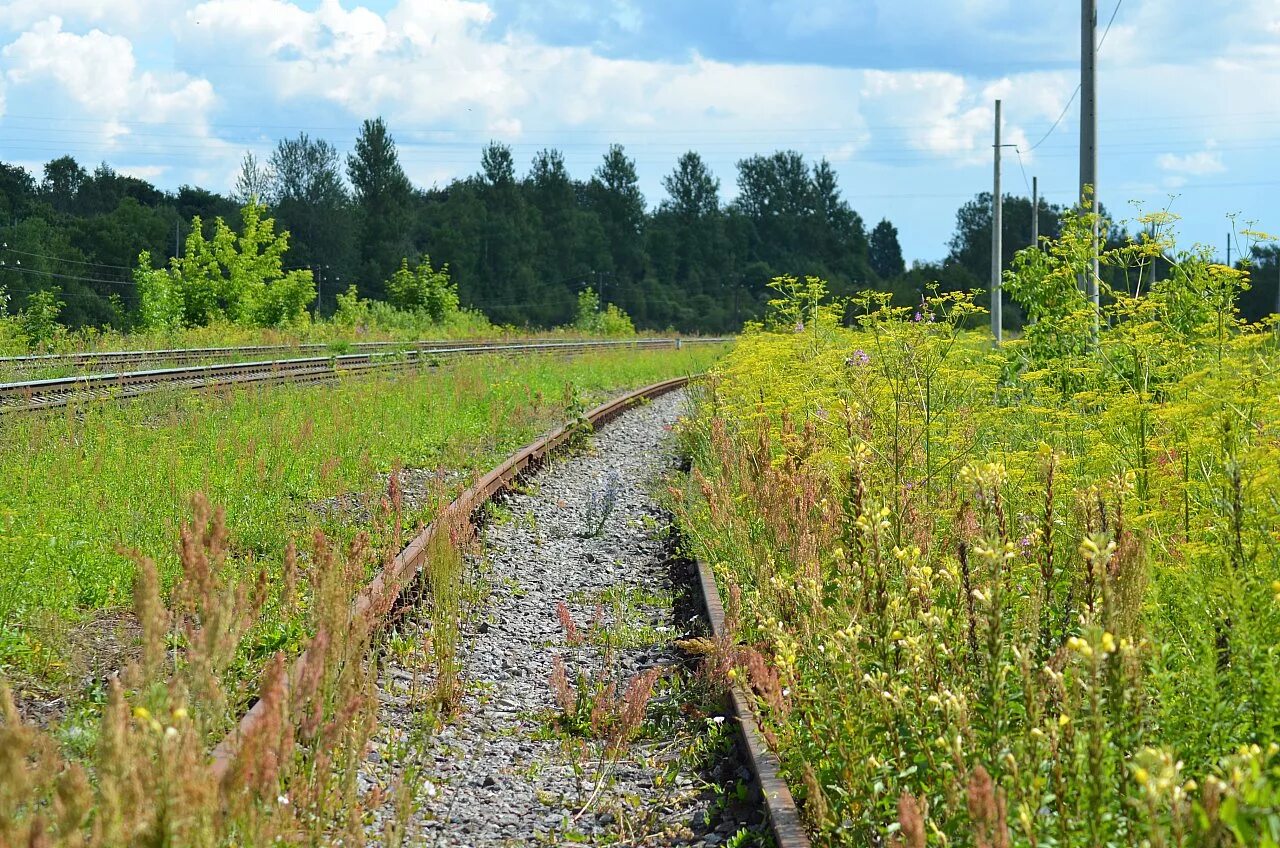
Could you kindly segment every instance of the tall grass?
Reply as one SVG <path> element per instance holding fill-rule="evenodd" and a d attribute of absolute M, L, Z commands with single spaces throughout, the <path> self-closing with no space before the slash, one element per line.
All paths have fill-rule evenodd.
<path fill-rule="evenodd" d="M 1276 473 L 1280 463 L 1280 352 L 1270 328 L 1241 325 L 1231 301 L 1244 278 L 1195 254 L 1178 256 L 1175 275 L 1140 294 L 1113 291 L 1096 346 L 1075 288 L 1076 236 L 1069 227 L 1064 241 L 1021 263 L 1009 287 L 1043 306 L 1027 336 L 994 352 L 987 338 L 961 329 L 976 310 L 966 295 L 931 296 L 918 307 L 895 309 L 874 295 L 856 303 L 855 328 L 844 328 L 816 282 L 783 281 L 776 320 L 745 335 L 720 366 L 683 438 L 695 464 L 687 484 L 671 493 L 685 533 L 738 605 L 735 659 L 756 693 L 766 728 L 820 842 L 855 845 L 1273 845 L 1280 841 L 1280 544 Z M 1154 247 L 1135 244 L 1104 259 L 1125 269 L 1141 265 Z"/>
<path fill-rule="evenodd" d="M 181 531 L 181 578 L 166 601 L 162 596 L 154 562 L 136 553 L 135 612 L 144 631 L 139 659 L 110 680 L 93 759 L 65 758 L 53 738 L 20 721 L 7 686 L 0 681 L 0 844 L 32 846 L 202 846 L 286 844 L 362 844 L 366 804 L 379 801 L 358 796 L 354 776 L 372 727 L 377 702 L 366 657 L 375 620 L 349 620 L 348 605 L 374 552 L 364 536 L 342 551 L 318 533 L 309 552 L 315 565 L 299 592 L 312 597 L 306 624 L 316 635 L 317 663 L 287 690 L 285 656 L 277 653 L 262 672 L 263 721 L 247 734 L 233 763 L 219 782 L 209 768 L 208 746 L 234 722 L 237 699 L 230 697 L 226 669 L 237 660 L 238 643 L 263 607 L 266 573 L 246 572 L 231 560 L 225 514 L 197 495 L 190 522 Z"/>

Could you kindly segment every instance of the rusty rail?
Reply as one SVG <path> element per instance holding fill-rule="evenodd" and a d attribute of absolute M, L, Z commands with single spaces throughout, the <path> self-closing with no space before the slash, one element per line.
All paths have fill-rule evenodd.
<path fill-rule="evenodd" d="M 781 773 L 781 763 L 765 742 L 747 696 L 741 685 L 735 683 L 729 690 L 731 706 L 738 721 L 748 759 L 759 784 L 777 848 L 809 848 L 810 842 L 801 821 L 795 800 Z M 714 637 L 719 641 L 727 638 L 724 609 L 713 572 L 707 564 L 698 559 L 696 566 L 705 606 Z"/>
<path fill-rule="evenodd" d="M 537 464 L 572 437 L 571 426 L 565 425 L 525 446 L 473 484 L 443 509 L 353 600 L 348 619 L 353 625 L 388 610 L 425 564 L 429 548 L 438 535 L 457 522 L 469 519 L 473 512 L 507 486 L 531 465 Z M 266 703 L 260 698 L 238 724 L 213 750 L 211 770 L 215 779 L 221 782 L 235 764 L 242 745 L 268 719 Z M 680 377 L 647 386 L 623 395 L 593 409 L 585 417 L 593 427 L 598 427 L 640 401 L 662 395 L 685 386 L 690 378 Z M 319 672 L 311 666 L 324 660 L 324 646 L 312 639 L 295 661 L 287 674 L 286 695 L 311 673 Z"/>

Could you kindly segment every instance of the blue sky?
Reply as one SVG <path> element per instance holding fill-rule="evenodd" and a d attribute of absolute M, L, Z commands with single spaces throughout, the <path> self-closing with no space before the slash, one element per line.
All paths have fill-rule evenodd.
<path fill-rule="evenodd" d="M 636 159 L 649 203 L 662 200 L 661 178 L 686 148 L 701 151 L 720 178 L 726 201 L 733 195 L 736 160 L 787 147 L 834 163 L 847 198 L 871 225 L 887 216 L 898 226 L 908 260 L 944 256 L 958 205 L 990 186 L 992 100 L 1004 100 L 1005 140 L 1019 145 L 1006 155 L 1005 190 L 1022 194 L 1034 173 L 1050 201 L 1068 203 L 1075 195 L 1077 111 L 1073 104 L 1054 133 L 1038 145 L 1078 83 L 1078 6 L 1062 0 L 647 0 L 203 0 L 9 0 L 0 7 L 0 157 L 32 168 L 67 152 L 88 164 L 102 161 L 171 189 L 186 182 L 227 191 L 245 151 L 266 155 L 278 139 L 306 131 L 348 150 L 361 118 L 383 115 L 399 142 L 406 169 L 420 186 L 476 171 L 480 147 L 492 137 L 511 144 L 523 164 L 541 147 L 560 147 L 576 175 L 588 176 L 609 142 L 621 142 Z M 1182 0 L 1099 0 L 1102 24 L 1117 14 L 1100 54 L 1100 185 L 1102 200 L 1118 218 L 1166 206 L 1182 216 L 1182 240 L 1222 244 L 1231 225 L 1280 230 L 1280 1 L 1241 0 L 1229 6 Z"/>

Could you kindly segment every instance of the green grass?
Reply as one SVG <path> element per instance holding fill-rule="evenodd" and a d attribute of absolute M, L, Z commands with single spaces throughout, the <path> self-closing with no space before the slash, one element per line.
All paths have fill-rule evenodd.
<path fill-rule="evenodd" d="M 335 517 L 318 517 L 313 504 L 342 494 L 376 502 L 383 492 L 382 474 L 397 466 L 462 471 L 440 496 L 452 496 L 471 477 L 565 417 L 567 383 L 588 400 L 670 376 L 703 371 L 717 351 L 690 347 L 680 352 L 606 352 L 571 358 L 477 359 L 422 373 L 366 376 L 320 387 L 271 387 L 215 394 L 163 394 L 121 404 L 103 403 L 50 415 L 13 417 L 0 421 L 0 517 L 0 670 L 48 681 L 78 671 L 76 629 L 130 602 L 135 567 L 122 550 L 130 547 L 156 559 L 166 587 L 179 569 L 176 541 L 193 493 L 202 492 L 226 510 L 233 557 L 275 573 L 290 538 L 303 548 L 315 528 L 348 539 L 359 529 Z M 430 518 L 432 505 L 405 516 L 406 529 Z"/>

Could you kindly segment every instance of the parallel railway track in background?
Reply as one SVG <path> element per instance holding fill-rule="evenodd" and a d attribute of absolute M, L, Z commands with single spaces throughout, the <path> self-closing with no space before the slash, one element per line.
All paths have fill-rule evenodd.
<path fill-rule="evenodd" d="M 464 356 L 495 355 L 575 354 L 601 349 L 627 349 L 646 350 L 678 347 L 682 344 L 724 342 L 725 338 L 640 338 L 636 339 L 558 342 L 503 342 L 476 344 L 428 343 L 347 354 L 197 365 L 193 366 L 83 374 L 56 378 L 0 383 L 0 415 L 45 410 L 83 401 L 127 398 L 166 389 L 195 390 L 235 385 L 320 382 L 360 372 L 417 368 Z M 119 353 L 116 366 L 178 361 L 176 354 L 207 355 L 209 351 L 236 351 L 235 356 L 262 350 L 297 350 L 301 348 L 273 348 L 261 347 Z M 107 354 L 75 354 L 65 359 L 84 356 L 100 358 Z M 142 359 L 142 354 L 160 354 L 159 358 Z"/>
<path fill-rule="evenodd" d="M 456 339 L 452 340 L 381 341 L 334 344 L 317 343 L 110 351 L 92 351 L 62 354 L 41 354 L 0 357 L 0 373 L 22 375 L 37 371 L 68 369 L 78 374 L 122 371 L 205 364 L 309 358 L 325 358 L 347 354 L 369 354 L 440 350 L 462 346 L 533 343 L 537 340 Z"/>

